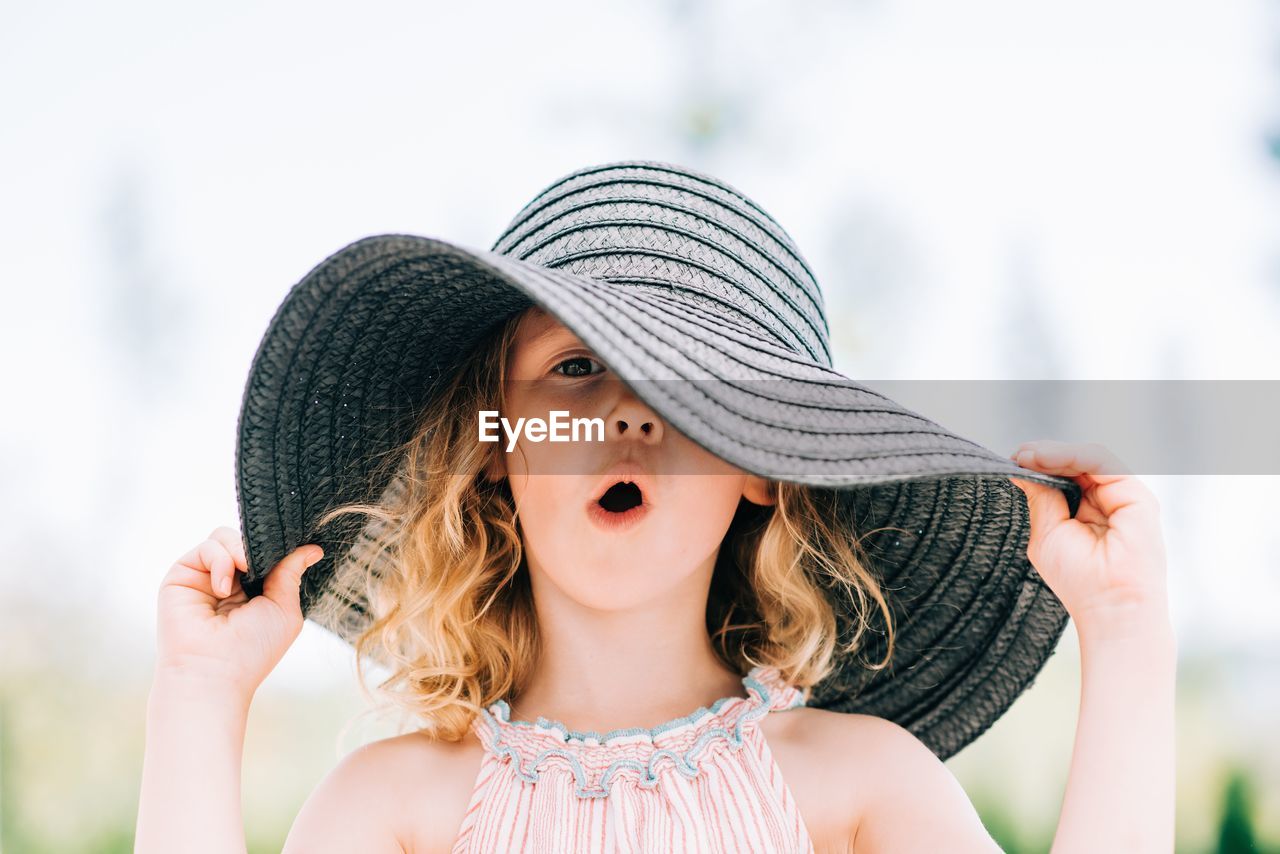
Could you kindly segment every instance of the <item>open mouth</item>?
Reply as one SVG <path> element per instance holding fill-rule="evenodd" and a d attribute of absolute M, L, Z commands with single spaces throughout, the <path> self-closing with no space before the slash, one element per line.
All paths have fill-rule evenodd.
<path fill-rule="evenodd" d="M 587 503 L 588 516 L 595 525 L 603 530 L 611 532 L 620 532 L 630 529 L 647 516 L 652 508 L 639 481 L 647 483 L 642 475 L 619 474 L 611 485 L 594 500 Z"/>
<path fill-rule="evenodd" d="M 597 504 L 609 513 L 624 513 L 633 508 L 643 504 L 643 495 L 640 489 L 635 483 L 628 481 L 614 483 L 597 501 Z"/>

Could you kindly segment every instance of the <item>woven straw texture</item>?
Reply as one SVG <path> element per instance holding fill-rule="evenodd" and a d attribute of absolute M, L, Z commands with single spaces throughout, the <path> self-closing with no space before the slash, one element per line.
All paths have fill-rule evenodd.
<path fill-rule="evenodd" d="M 1034 679 L 1061 636 L 1068 615 L 1025 556 L 1030 523 L 1025 496 L 1007 477 L 1012 475 L 1062 488 L 1074 515 L 1081 494 L 1074 481 L 1033 472 L 834 371 L 821 289 L 793 240 L 762 208 L 724 182 L 686 168 L 654 161 L 621 161 L 576 170 L 547 187 L 519 211 L 488 252 L 414 234 L 378 235 L 357 240 L 321 261 L 285 297 L 263 336 L 249 374 L 238 422 L 237 493 L 249 567 L 244 589 L 256 596 L 266 570 L 303 542 L 319 542 L 327 555 L 303 577 L 304 613 L 325 597 L 339 597 L 344 617 L 325 627 L 350 642 L 368 620 L 351 561 L 378 533 L 339 521 L 318 532 L 312 522 L 338 503 L 389 498 L 400 486 L 389 453 L 409 437 L 437 388 L 455 372 L 463 355 L 496 323 L 535 303 L 554 315 L 673 427 L 722 459 L 761 476 L 839 490 L 841 521 L 861 531 L 890 526 L 864 540 L 890 596 L 897 631 L 892 667 L 874 673 L 860 664 L 884 656 L 873 634 L 860 655 L 812 689 L 809 705 L 887 717 L 908 728 L 945 759 L 986 730 Z M 835 601 L 842 634 L 853 630 L 848 602 Z"/>

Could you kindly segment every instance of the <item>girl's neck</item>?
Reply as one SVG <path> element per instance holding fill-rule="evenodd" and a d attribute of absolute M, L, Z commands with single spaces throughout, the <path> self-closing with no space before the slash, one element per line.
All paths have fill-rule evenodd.
<path fill-rule="evenodd" d="M 561 723 L 571 730 L 605 731 L 635 727 L 650 728 L 689 714 L 701 707 L 710 707 L 716 700 L 730 696 L 747 696 L 741 675 L 723 665 L 713 654 L 710 658 L 689 656 L 667 659 L 652 656 L 613 665 L 589 665 L 584 660 L 568 661 L 544 658 L 526 689 L 514 698 L 507 698 L 513 719 L 531 721 L 543 717 Z M 599 660 L 597 655 L 585 659 Z"/>
<path fill-rule="evenodd" d="M 538 663 L 517 697 L 506 697 L 514 719 L 534 721 L 541 716 L 561 723 L 570 729 L 603 731 L 634 727 L 652 728 L 728 696 L 747 696 L 741 675 L 725 665 L 716 654 L 707 629 L 707 602 L 716 556 L 712 553 L 661 597 L 627 607 L 592 607 L 559 586 L 551 574 L 543 571 L 535 556 L 530 556 L 530 577 L 538 625 Z M 608 602 L 611 597 L 602 595 L 598 600 Z M 625 578 L 615 583 L 626 586 Z"/>

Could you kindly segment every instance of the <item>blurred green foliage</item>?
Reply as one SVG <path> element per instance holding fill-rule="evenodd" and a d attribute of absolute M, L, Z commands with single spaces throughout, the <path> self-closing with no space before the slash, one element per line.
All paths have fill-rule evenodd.
<path fill-rule="evenodd" d="M 1218 854 L 1252 854 L 1262 850 L 1254 825 L 1254 803 L 1253 784 L 1246 771 L 1238 767 L 1232 767 L 1227 776 L 1223 792 L 1221 817 L 1218 836 Z"/>
<path fill-rule="evenodd" d="M 1280 854 L 1280 848 L 1275 843 L 1262 840 L 1256 827 L 1256 783 L 1246 767 L 1229 764 L 1222 783 L 1216 845 L 1196 848 L 1180 845 L 1176 850 L 1182 854 Z M 973 797 L 974 804 L 989 833 L 1007 854 L 1042 854 L 1049 851 L 1052 843 L 1052 832 L 1032 842 L 1028 841 L 1029 828 L 1020 824 L 999 801 L 984 793 Z"/>

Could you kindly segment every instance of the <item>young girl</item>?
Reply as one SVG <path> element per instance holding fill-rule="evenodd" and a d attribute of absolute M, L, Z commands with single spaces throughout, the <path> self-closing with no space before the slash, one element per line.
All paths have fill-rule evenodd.
<path fill-rule="evenodd" d="M 893 659 L 893 624 L 888 591 L 855 533 L 832 524 L 827 491 L 754 474 L 732 465 L 677 431 L 555 316 L 536 305 L 514 315 L 473 351 L 403 448 L 400 489 L 377 504 L 351 503 L 324 514 L 318 526 L 350 513 L 370 518 L 366 547 L 352 549 L 306 615 L 332 627 L 356 592 L 370 604 L 356 650 L 391 669 L 386 694 L 419 716 L 422 729 L 362 746 L 344 758 L 308 798 L 286 841 L 285 851 L 999 851 L 940 757 L 907 729 L 882 717 L 808 707 L 809 692 L 882 616 L 890 637 L 881 668 Z M 1054 851 L 1172 851 L 1174 641 L 1168 618 L 1158 510 L 1152 494 L 1100 446 L 1041 441 L 1020 446 L 1013 459 L 1026 470 L 1072 478 L 1084 491 L 1074 518 L 1059 489 L 1018 477 L 1032 516 L 1027 556 L 1076 623 L 1082 652 L 1082 693 L 1076 743 Z M 249 565 L 239 532 L 222 526 L 175 563 L 160 587 L 156 676 L 150 699 L 136 851 L 243 851 L 238 767 L 252 694 L 301 631 L 303 575 L 323 554 L 314 543 L 293 549 L 267 574 L 259 596 L 249 596 L 240 580 Z M 493 401 L 509 423 L 563 410 L 603 420 L 602 441 L 559 444 L 520 437 L 514 446 L 476 442 L 475 417 Z M 841 645 L 826 589 L 838 587 L 857 603 L 858 633 Z"/>

